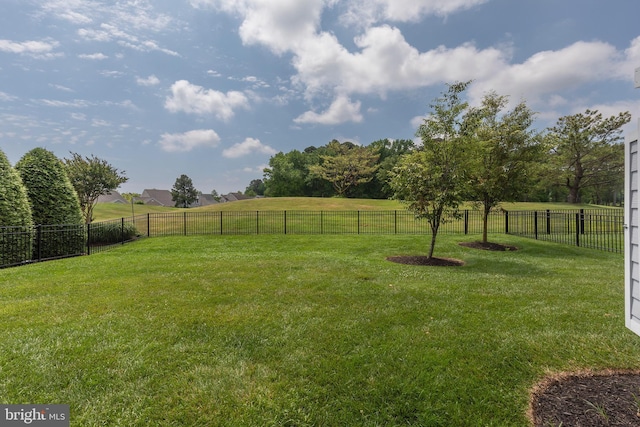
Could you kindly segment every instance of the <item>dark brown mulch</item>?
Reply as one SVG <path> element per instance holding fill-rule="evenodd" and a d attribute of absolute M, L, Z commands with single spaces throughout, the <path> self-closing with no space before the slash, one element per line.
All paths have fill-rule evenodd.
<path fill-rule="evenodd" d="M 447 258 L 437 258 L 435 257 L 429 258 L 426 256 L 392 256 L 385 258 L 389 261 L 397 263 L 409 265 L 426 266 L 460 266 L 464 265 L 464 262 L 460 260 Z"/>
<path fill-rule="evenodd" d="M 533 390 L 530 405 L 530 416 L 534 427 L 558 426 L 567 427 L 629 426 L 640 426 L 640 372 L 619 372 L 589 373 L 566 374 L 546 379 Z"/>
<path fill-rule="evenodd" d="M 477 249 L 487 250 L 494 251 L 515 251 L 519 249 L 515 246 L 502 244 L 489 242 L 485 243 L 476 241 L 477 242 L 462 242 L 458 244 L 465 247 Z"/>

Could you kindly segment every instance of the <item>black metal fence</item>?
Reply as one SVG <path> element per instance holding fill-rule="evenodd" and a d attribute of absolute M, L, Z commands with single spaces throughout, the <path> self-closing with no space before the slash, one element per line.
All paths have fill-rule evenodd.
<path fill-rule="evenodd" d="M 256 211 L 153 213 L 115 220 L 92 223 L 87 225 L 19 227 L 0 227 L 0 268 L 45 260 L 100 252 L 143 236 L 149 237 L 179 235 L 306 234 L 402 234 L 431 235 L 431 229 L 426 221 L 418 220 L 409 211 L 389 211 Z M 624 221 L 622 209 L 602 210 L 532 211 L 497 211 L 489 214 L 487 226 L 489 234 L 509 234 L 619 253 L 624 249 Z M 459 218 L 445 223 L 439 228 L 439 233 L 477 235 L 483 232 L 482 212 L 475 210 L 465 210 Z"/>

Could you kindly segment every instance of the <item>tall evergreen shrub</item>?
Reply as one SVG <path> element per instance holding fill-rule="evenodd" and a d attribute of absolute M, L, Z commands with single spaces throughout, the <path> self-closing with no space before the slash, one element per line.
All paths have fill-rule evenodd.
<path fill-rule="evenodd" d="M 17 171 L 12 167 L 4 153 L 0 149 L 0 266 L 15 265 L 31 259 L 32 243 L 32 215 L 26 190 Z"/>
<path fill-rule="evenodd" d="M 79 254 L 85 251 L 85 235 L 84 222 L 78 197 L 66 173 L 63 163 L 51 152 L 43 148 L 35 148 L 24 155 L 16 165 L 26 189 L 31 204 L 33 224 L 42 226 L 36 236 L 34 251 L 34 256 L 42 259 Z"/>

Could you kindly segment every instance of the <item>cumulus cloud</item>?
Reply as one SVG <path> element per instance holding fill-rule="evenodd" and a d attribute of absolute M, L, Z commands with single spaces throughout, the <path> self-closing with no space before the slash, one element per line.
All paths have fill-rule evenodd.
<path fill-rule="evenodd" d="M 413 22 L 418 21 L 423 17 L 427 15 L 433 15 L 444 16 L 488 2 L 490 0 L 351 0 L 347 6 L 347 12 L 342 16 L 342 20 L 346 23 L 364 26 L 368 26 L 374 23 L 382 21 Z"/>
<path fill-rule="evenodd" d="M 474 100 L 480 99 L 484 93 L 493 90 L 515 97 L 526 99 L 533 102 L 539 101 L 543 96 L 553 94 L 559 91 L 576 88 L 586 83 L 609 78 L 615 74 L 615 70 L 620 62 L 619 53 L 614 46 L 601 42 L 584 42 L 580 41 L 558 51 L 544 51 L 536 53 L 521 64 L 506 64 L 489 76 L 485 76 L 474 83 L 469 92 Z M 557 104 L 558 98 L 554 96 L 549 99 Z"/>
<path fill-rule="evenodd" d="M 212 130 L 193 130 L 184 133 L 174 134 L 165 133 L 161 135 L 159 143 L 161 149 L 167 152 L 188 152 L 196 148 L 205 147 L 216 147 L 220 142 L 220 138 L 216 132 Z"/>
<path fill-rule="evenodd" d="M 249 109 L 249 103 L 248 98 L 242 92 L 232 91 L 226 93 L 204 88 L 200 86 L 192 84 L 185 80 L 175 81 L 171 88 L 171 96 L 167 97 L 165 103 L 165 108 L 172 112 L 182 112 L 204 116 L 213 115 L 220 120 L 227 121 L 233 117 L 236 109 Z"/>
<path fill-rule="evenodd" d="M 150 75 L 149 77 L 145 78 L 137 77 L 136 81 L 138 85 L 143 86 L 154 86 L 159 84 L 160 80 L 154 75 Z"/>
<path fill-rule="evenodd" d="M 223 157 L 230 158 L 237 158 L 245 156 L 256 153 L 263 154 L 272 155 L 277 153 L 277 151 L 271 147 L 263 144 L 260 140 L 252 138 L 246 138 L 243 142 L 235 144 L 229 148 L 225 149 L 222 153 Z"/>
<path fill-rule="evenodd" d="M 362 121 L 363 117 L 360 112 L 361 102 L 352 102 L 347 96 L 341 95 L 336 98 L 326 111 L 319 113 L 308 111 L 297 117 L 293 122 L 300 123 L 308 123 L 328 125 L 333 125 L 348 122 L 354 122 L 358 123 Z"/>
<path fill-rule="evenodd" d="M 108 59 L 108 56 L 102 53 L 95 53 L 93 54 L 82 54 L 78 55 L 78 58 L 83 59 L 90 60 L 94 60 L 98 61 Z"/>
<path fill-rule="evenodd" d="M 33 41 L 16 42 L 4 39 L 0 39 L 0 51 L 17 54 L 34 55 L 44 55 L 48 54 L 57 47 L 60 45 L 57 41 Z"/>

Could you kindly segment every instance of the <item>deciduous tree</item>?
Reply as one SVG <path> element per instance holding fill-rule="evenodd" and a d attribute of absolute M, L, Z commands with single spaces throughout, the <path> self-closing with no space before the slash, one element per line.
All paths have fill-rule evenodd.
<path fill-rule="evenodd" d="M 76 153 L 71 153 L 71 158 L 64 160 L 68 176 L 78 196 L 85 222 L 89 224 L 93 220 L 92 216 L 95 205 L 99 197 L 117 189 L 121 184 L 126 183 L 128 179 L 123 172 L 110 165 L 107 161 L 94 156 L 84 157 Z"/>
<path fill-rule="evenodd" d="M 533 177 L 532 168 L 542 153 L 540 141 L 530 129 L 534 119 L 534 113 L 529 109 L 524 101 L 519 103 L 510 111 L 503 111 L 509 102 L 507 97 L 498 95 L 493 91 L 484 96 L 480 106 L 470 109 L 465 115 L 465 130 L 472 144 L 470 155 L 469 181 L 471 198 L 479 203 L 482 209 L 483 221 L 482 243 L 487 243 L 488 217 L 490 213 L 500 202 L 515 201 L 527 191 Z"/>
<path fill-rule="evenodd" d="M 335 154 L 320 155 L 321 163 L 317 165 L 310 166 L 309 170 L 311 174 L 327 181 L 331 183 L 338 197 L 343 197 L 347 196 L 349 190 L 359 185 L 370 181 L 378 167 L 377 162 L 380 154 L 366 147 L 362 147 L 349 143 L 342 144 L 334 140 L 328 145 L 327 150 Z"/>
<path fill-rule="evenodd" d="M 419 219 L 426 219 L 431 229 L 431 241 L 427 258 L 432 258 L 440 225 L 450 219 L 459 216 L 459 206 L 463 199 L 466 188 L 466 172 L 468 161 L 469 142 L 463 128 L 463 114 L 469 105 L 460 99 L 460 95 L 466 90 L 469 82 L 448 85 L 448 91 L 434 101 L 431 115 L 424 119 L 417 132 L 422 141 L 423 147 L 403 157 L 392 173 L 390 185 L 394 192 L 394 197 L 402 202 Z"/>

